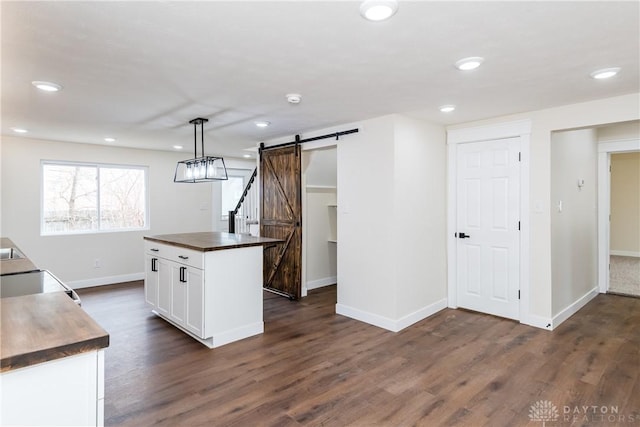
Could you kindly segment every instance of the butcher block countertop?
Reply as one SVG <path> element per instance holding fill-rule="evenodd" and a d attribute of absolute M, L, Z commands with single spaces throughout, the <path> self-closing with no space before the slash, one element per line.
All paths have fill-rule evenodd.
<path fill-rule="evenodd" d="M 145 236 L 144 239 L 147 240 L 204 252 L 262 245 L 271 245 L 284 242 L 283 240 L 246 235 L 221 232 L 197 232 L 191 233 L 170 234 L 151 236 Z"/>
<path fill-rule="evenodd" d="M 0 372 L 4 372 L 107 347 L 109 343 L 109 335 L 79 306 L 63 291 L 0 298 Z M 0 260 L 1 275 L 25 273 L 38 270 L 23 251 L 25 258 Z M 3 248 L 14 247 L 20 250 L 10 239 L 2 237 L 0 243 Z"/>
<path fill-rule="evenodd" d="M 3 372 L 102 348 L 109 347 L 109 335 L 88 314 L 63 292 L 52 292 L 0 299 L 0 345 L 0 372 Z"/>

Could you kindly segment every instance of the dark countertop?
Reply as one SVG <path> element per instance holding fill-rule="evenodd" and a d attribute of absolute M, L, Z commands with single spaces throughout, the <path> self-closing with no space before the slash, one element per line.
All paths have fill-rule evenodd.
<path fill-rule="evenodd" d="M 14 297 L 0 298 L 0 373 L 81 353 L 109 347 L 109 335 L 79 306 L 63 290 L 54 292 L 34 294 Z M 3 274 L 16 274 L 39 270 L 24 254 L 25 258 L 13 260 L 1 260 L 0 265 Z M 0 238 L 0 245 L 4 247 L 17 247 L 9 238 Z"/>
<path fill-rule="evenodd" d="M 0 260 L 0 275 L 11 274 L 26 272 L 37 270 L 37 268 L 32 262 L 32 261 L 25 257 L 20 259 L 12 259 Z M 21 249 L 16 246 L 10 239 L 2 237 L 0 240 L 0 247 L 4 248 L 8 248 L 12 247 L 17 248 L 20 252 L 24 253 Z"/>
<path fill-rule="evenodd" d="M 191 233 L 170 234 L 151 236 L 144 236 L 145 240 L 153 241 L 166 244 L 205 252 L 212 251 L 254 246 L 278 244 L 284 242 L 283 240 L 245 235 L 221 232 L 197 232 Z"/>
<path fill-rule="evenodd" d="M 52 292 L 0 299 L 0 372 L 3 372 L 102 348 L 109 347 L 109 335 L 88 314 L 63 292 Z"/>

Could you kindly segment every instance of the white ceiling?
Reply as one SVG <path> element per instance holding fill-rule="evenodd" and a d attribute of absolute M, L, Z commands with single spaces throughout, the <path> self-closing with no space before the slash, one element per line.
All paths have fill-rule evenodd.
<path fill-rule="evenodd" d="M 359 16 L 359 1 L 99 2 L 87 1 L 1 2 L 2 35 L 2 134 L 12 134 L 11 127 L 25 127 L 32 138 L 103 144 L 106 136 L 118 138 L 113 145 L 165 150 L 182 143 L 189 152 L 193 146 L 193 128 L 187 121 L 198 116 L 211 119 L 205 126 L 206 153 L 239 156 L 259 141 L 282 137 L 395 112 L 412 112 L 434 123 L 451 124 L 630 93 L 640 92 L 640 3 L 636 1 L 548 2 L 441 2 L 400 0 L 399 12 L 387 22 L 368 22 Z M 481 56 L 486 60 L 479 69 L 469 72 L 457 71 L 453 65 L 460 57 Z M 615 66 L 623 68 L 620 74 L 606 82 L 589 78 L 591 70 Z M 41 93 L 30 84 L 33 80 L 55 81 L 65 87 L 58 93 Z M 300 105 L 288 105 L 284 95 L 295 91 L 303 95 Z M 456 104 L 457 110 L 447 115 L 438 111 L 439 105 Z M 273 124 L 265 130 L 255 127 L 254 120 L 268 120 Z"/>

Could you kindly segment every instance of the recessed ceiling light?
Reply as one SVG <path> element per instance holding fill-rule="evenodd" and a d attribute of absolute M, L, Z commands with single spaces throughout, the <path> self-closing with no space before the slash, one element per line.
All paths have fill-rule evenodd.
<path fill-rule="evenodd" d="M 448 113 L 454 111 L 456 107 L 454 106 L 456 105 L 442 105 L 444 106 L 440 106 L 439 108 L 441 112 Z"/>
<path fill-rule="evenodd" d="M 17 128 L 13 127 L 15 128 L 11 128 L 12 131 L 16 133 L 27 133 L 28 131 L 28 130 L 21 128 Z"/>
<path fill-rule="evenodd" d="M 398 8 L 398 4 L 396 0 L 366 0 L 361 3 L 360 10 L 360 14 L 366 19 L 372 21 L 382 21 L 388 19 L 396 13 Z"/>
<path fill-rule="evenodd" d="M 479 57 L 468 57 L 459 60 L 455 64 L 456 68 L 463 71 L 469 71 L 478 68 L 483 62 L 485 58 Z"/>
<path fill-rule="evenodd" d="M 62 89 L 62 86 L 56 83 L 44 81 L 32 81 L 32 85 L 39 89 L 43 91 L 50 92 L 56 92 Z"/>
<path fill-rule="evenodd" d="M 112 137 L 106 137 L 105 136 L 104 141 L 107 142 L 111 143 L 116 141 L 116 139 Z"/>
<path fill-rule="evenodd" d="M 591 73 L 590 76 L 595 79 L 607 79 L 612 77 L 618 74 L 621 68 L 617 67 L 612 67 L 614 68 L 608 68 L 597 70 Z"/>
<path fill-rule="evenodd" d="M 173 147 L 174 149 L 179 150 L 183 149 L 183 146 L 181 145 L 173 145 Z"/>
<path fill-rule="evenodd" d="M 299 94 L 293 93 L 289 93 L 291 94 L 287 94 L 286 97 L 287 101 L 292 104 L 297 104 L 301 102 L 302 96 Z"/>
<path fill-rule="evenodd" d="M 258 121 L 254 124 L 258 127 L 263 128 L 268 127 L 271 123 L 268 121 Z"/>
<path fill-rule="evenodd" d="M 246 158 L 250 158 L 253 157 L 249 154 L 244 154 L 243 157 Z"/>

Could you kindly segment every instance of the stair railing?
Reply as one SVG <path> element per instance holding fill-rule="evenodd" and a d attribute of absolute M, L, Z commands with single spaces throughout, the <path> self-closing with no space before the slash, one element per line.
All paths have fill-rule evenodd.
<path fill-rule="evenodd" d="M 257 217 L 258 199 L 258 193 L 257 188 L 253 188 L 252 186 L 257 176 L 257 168 L 255 168 L 234 210 L 230 210 L 228 215 L 229 229 L 229 233 L 237 233 L 246 234 L 250 232 L 250 225 L 258 223 Z"/>

